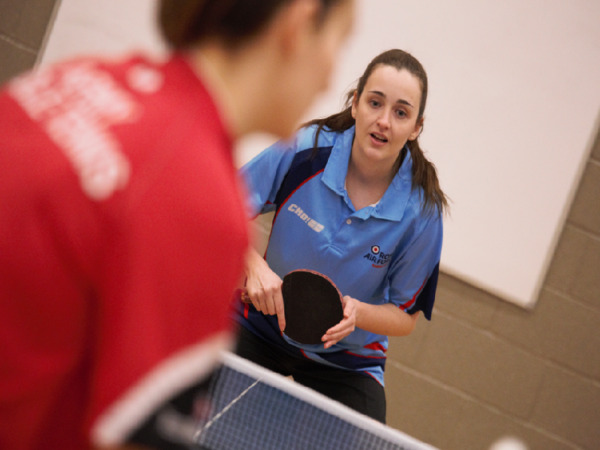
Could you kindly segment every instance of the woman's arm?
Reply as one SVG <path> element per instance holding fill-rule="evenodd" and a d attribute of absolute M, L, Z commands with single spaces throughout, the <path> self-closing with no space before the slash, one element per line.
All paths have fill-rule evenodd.
<path fill-rule="evenodd" d="M 328 330 L 322 339 L 325 348 L 329 348 L 354 331 L 356 327 L 373 333 L 390 336 L 405 336 L 410 334 L 415 327 L 420 312 L 411 315 L 407 314 L 398 307 L 390 303 L 382 305 L 373 305 L 362 302 L 349 296 L 344 296 L 344 317 L 341 322 Z"/>

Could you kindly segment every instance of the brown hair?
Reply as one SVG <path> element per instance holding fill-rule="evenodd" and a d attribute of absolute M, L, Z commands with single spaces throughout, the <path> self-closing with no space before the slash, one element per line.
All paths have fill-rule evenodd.
<path fill-rule="evenodd" d="M 390 66 L 400 70 L 405 69 L 419 79 L 421 87 L 421 98 L 417 121 L 422 121 L 428 94 L 428 84 L 427 75 L 421 63 L 409 53 L 398 49 L 392 49 L 378 55 L 369 63 L 363 74 L 359 79 L 356 88 L 347 93 L 345 110 L 325 118 L 312 120 L 304 125 L 318 125 L 315 141 L 316 146 L 319 134 L 326 127 L 332 131 L 339 132 L 349 129 L 355 124 L 355 120 L 352 116 L 352 102 L 355 92 L 358 100 L 362 94 L 366 83 L 376 67 L 380 65 Z M 448 199 L 440 187 L 435 166 L 425 156 L 417 138 L 406 143 L 411 154 L 413 166 L 412 171 L 412 189 L 422 188 L 424 196 L 422 204 L 424 210 L 432 211 L 435 206 L 440 213 L 448 208 Z"/>
<path fill-rule="evenodd" d="M 220 39 L 231 48 L 235 48 L 250 38 L 258 34 L 283 5 L 289 4 L 292 0 L 161 0 L 158 15 L 159 27 L 164 38 L 168 45 L 176 49 L 184 49 L 196 44 L 209 37 L 216 37 Z M 332 6 L 342 0 L 321 0 L 321 10 L 316 22 L 320 23 Z"/>

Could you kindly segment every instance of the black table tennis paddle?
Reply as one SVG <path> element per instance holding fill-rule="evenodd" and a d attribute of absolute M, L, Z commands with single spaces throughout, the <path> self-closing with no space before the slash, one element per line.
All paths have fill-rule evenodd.
<path fill-rule="evenodd" d="M 291 272 L 283 277 L 282 294 L 284 303 L 286 326 L 284 333 L 294 341 L 304 344 L 322 344 L 321 338 L 327 330 L 341 321 L 343 317 L 342 295 L 332 281 L 324 275 L 314 271 L 299 269 Z M 250 304 L 250 300 L 246 295 L 242 295 L 242 300 Z"/>

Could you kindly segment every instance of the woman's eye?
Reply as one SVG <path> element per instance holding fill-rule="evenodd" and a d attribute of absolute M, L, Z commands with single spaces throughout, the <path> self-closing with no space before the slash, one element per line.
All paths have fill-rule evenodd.
<path fill-rule="evenodd" d="M 406 116 L 406 112 L 402 110 L 397 110 L 396 113 L 398 117 L 404 117 Z"/>
<path fill-rule="evenodd" d="M 372 107 L 376 107 L 380 106 L 380 102 L 376 100 L 370 100 L 369 103 Z"/>

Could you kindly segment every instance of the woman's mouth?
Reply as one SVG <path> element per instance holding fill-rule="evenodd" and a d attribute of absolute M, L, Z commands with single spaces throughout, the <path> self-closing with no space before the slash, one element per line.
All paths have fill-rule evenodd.
<path fill-rule="evenodd" d="M 387 138 L 385 136 L 375 133 L 371 133 L 370 135 L 372 138 L 378 142 L 384 143 L 388 142 Z"/>

